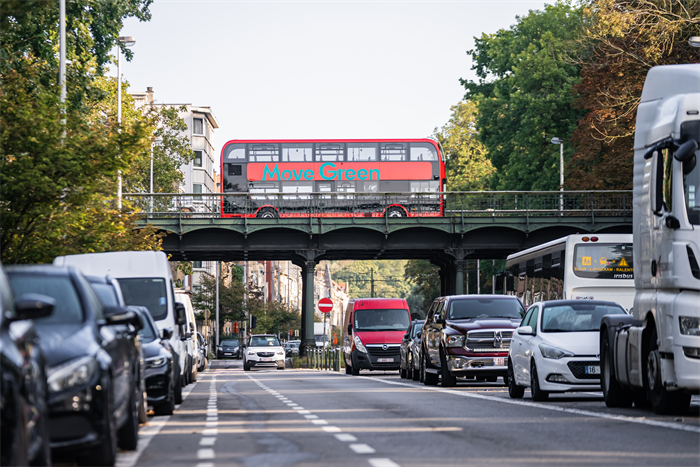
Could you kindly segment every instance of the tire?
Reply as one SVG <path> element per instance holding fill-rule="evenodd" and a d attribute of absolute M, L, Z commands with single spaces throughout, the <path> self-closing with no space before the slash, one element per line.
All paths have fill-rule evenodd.
<path fill-rule="evenodd" d="M 193 382 L 197 382 L 198 378 L 198 365 L 193 365 L 193 374 L 192 378 Z"/>
<path fill-rule="evenodd" d="M 407 364 L 406 375 L 406 379 L 411 380 L 413 379 L 413 363 L 407 357 Z"/>
<path fill-rule="evenodd" d="M 646 369 L 644 373 L 645 379 L 645 386 L 647 390 L 647 397 L 656 413 L 661 415 L 672 414 L 684 414 L 688 412 L 692 395 L 684 393 L 682 390 L 676 391 L 668 391 L 663 385 L 661 380 L 660 357 L 660 353 L 658 349 L 656 328 L 654 324 L 654 327 L 647 342 L 648 351 Z"/>
<path fill-rule="evenodd" d="M 278 218 L 279 216 L 278 212 L 273 208 L 269 207 L 264 207 L 257 212 L 256 217 L 258 218 L 267 219 L 271 219 Z"/>
<path fill-rule="evenodd" d="M 419 381 L 420 383 L 424 383 L 425 379 L 425 375 L 424 360 L 422 357 L 419 362 Z"/>
<path fill-rule="evenodd" d="M 139 387 L 135 387 L 133 390 L 128 402 L 129 410 L 125 424 L 118 430 L 118 448 L 129 451 L 133 451 L 137 449 L 138 441 L 138 429 L 139 425 L 138 418 L 138 407 L 140 400 L 140 396 L 137 394 L 141 391 Z"/>
<path fill-rule="evenodd" d="M 117 436 L 116 421 L 114 417 L 114 413 L 113 388 L 111 383 L 111 379 L 107 378 L 102 385 L 105 395 L 107 399 L 103 421 L 103 441 L 77 458 L 78 465 L 89 466 L 114 466 L 116 460 L 117 446 Z"/>
<path fill-rule="evenodd" d="M 486 377 L 486 381 L 490 383 L 496 383 L 498 379 L 498 377 L 496 376 L 488 376 L 490 377 Z"/>
<path fill-rule="evenodd" d="M 353 357 L 352 362 L 353 364 L 351 368 L 351 374 L 354 376 L 358 376 L 360 375 L 360 371 L 359 366 L 356 362 L 354 358 Z"/>
<path fill-rule="evenodd" d="M 533 361 L 531 371 L 531 392 L 532 400 L 537 401 L 544 401 L 548 400 L 549 393 L 540 389 L 539 380 L 535 364 Z"/>
<path fill-rule="evenodd" d="M 429 386 L 436 386 L 439 381 L 439 375 L 432 373 L 426 371 L 428 366 L 427 357 L 426 353 L 424 353 L 423 361 L 423 379 L 424 385 Z"/>
<path fill-rule="evenodd" d="M 286 368 L 284 367 L 277 367 L 277 370 L 283 370 Z"/>
<path fill-rule="evenodd" d="M 385 212 L 385 217 L 396 218 L 407 217 L 406 212 L 402 208 L 394 206 L 395 207 L 389 207 Z"/>
<path fill-rule="evenodd" d="M 511 364 L 509 361 L 508 368 L 508 374 L 507 378 L 508 382 L 508 390 L 510 398 L 515 399 L 520 399 L 524 397 L 525 388 L 517 385 L 515 381 L 513 369 Z"/>
<path fill-rule="evenodd" d="M 147 412 L 147 397 L 144 391 L 140 391 L 139 403 L 138 410 L 138 420 L 140 424 L 147 423 L 148 419 Z"/>
<path fill-rule="evenodd" d="M 172 380 L 170 383 L 168 389 L 168 395 L 165 401 L 158 404 L 154 406 L 154 411 L 155 415 L 171 415 L 174 413 L 175 399 L 175 393 Z"/>
<path fill-rule="evenodd" d="M 456 380 L 455 376 L 451 374 L 448 368 L 446 357 L 444 352 L 441 348 L 440 352 L 441 370 L 441 383 L 442 387 L 454 387 L 456 384 Z"/>
<path fill-rule="evenodd" d="M 345 361 L 345 371 L 346 375 L 351 375 L 352 373 L 352 369 Z"/>
<path fill-rule="evenodd" d="M 399 374 L 401 379 L 406 379 L 407 377 L 407 370 L 402 367 L 400 367 L 399 370 Z"/>
<path fill-rule="evenodd" d="M 52 463 L 48 422 L 48 408 L 46 404 L 46 380 L 45 373 L 42 371 L 41 378 L 42 384 L 41 389 L 38 395 L 40 399 L 40 418 L 37 430 L 41 437 L 41 444 L 34 458 L 30 461 L 28 465 L 33 466 L 50 466 Z"/>
<path fill-rule="evenodd" d="M 250 371 L 250 367 L 244 360 L 243 365 L 244 371 Z"/>
<path fill-rule="evenodd" d="M 419 381 L 420 379 L 420 369 L 415 369 L 415 364 L 412 363 L 412 370 L 411 372 L 413 381 Z"/>
<path fill-rule="evenodd" d="M 633 400 L 633 396 L 632 391 L 619 384 L 614 375 L 612 360 L 612 354 L 610 350 L 608 330 L 607 327 L 601 338 L 601 351 L 600 355 L 601 373 L 601 385 L 605 401 L 607 407 L 613 408 L 618 407 L 631 407 Z"/>
<path fill-rule="evenodd" d="M 179 374 L 175 374 L 175 381 L 174 394 L 175 396 L 174 400 L 175 404 L 180 404 L 183 402 L 182 391 L 182 378 Z"/>

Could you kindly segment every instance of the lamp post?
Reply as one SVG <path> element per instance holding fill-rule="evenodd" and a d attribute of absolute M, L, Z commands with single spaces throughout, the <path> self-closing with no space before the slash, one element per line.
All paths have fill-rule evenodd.
<path fill-rule="evenodd" d="M 561 191 L 560 198 L 560 212 L 563 212 L 563 202 L 564 180 L 564 158 L 563 154 L 564 150 L 564 143 L 563 139 L 557 137 L 551 138 L 551 143 L 560 146 L 560 193 Z"/>
<path fill-rule="evenodd" d="M 118 78 L 117 101 L 117 121 L 120 132 L 121 130 L 121 119 L 122 115 L 121 102 L 121 49 L 118 47 Z M 120 169 L 118 172 L 118 209 L 121 210 L 122 206 L 122 174 Z M 131 36 L 119 36 L 119 42 L 127 48 L 135 45 L 135 39 Z"/>

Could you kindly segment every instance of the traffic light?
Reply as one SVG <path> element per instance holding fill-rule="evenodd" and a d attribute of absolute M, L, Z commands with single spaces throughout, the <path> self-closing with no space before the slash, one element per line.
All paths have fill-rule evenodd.
<path fill-rule="evenodd" d="M 294 332 L 293 330 L 289 330 L 288 333 L 290 338 L 292 337 Z"/>
<path fill-rule="evenodd" d="M 233 325 L 233 333 L 238 333 L 239 331 L 239 324 L 238 322 L 234 322 Z"/>
<path fill-rule="evenodd" d="M 251 315 L 250 318 L 250 328 L 251 330 L 256 328 L 257 322 L 257 317 L 253 315 Z"/>

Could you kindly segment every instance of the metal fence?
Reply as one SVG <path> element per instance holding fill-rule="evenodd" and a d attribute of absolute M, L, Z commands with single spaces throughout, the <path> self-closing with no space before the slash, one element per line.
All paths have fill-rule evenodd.
<path fill-rule="evenodd" d="M 446 217 L 569 216 L 632 216 L 632 191 L 511 192 L 507 191 L 488 191 L 482 192 L 405 193 L 369 193 L 239 194 L 124 194 L 124 204 L 150 218 L 174 218 L 258 217 L 262 218 L 287 217 L 403 217 L 407 216 Z"/>
<path fill-rule="evenodd" d="M 307 362 L 307 368 L 332 371 L 341 371 L 341 365 L 343 363 L 342 348 L 316 348 L 314 349 L 308 349 L 306 354 Z M 342 367 L 344 370 L 344 365 Z"/>

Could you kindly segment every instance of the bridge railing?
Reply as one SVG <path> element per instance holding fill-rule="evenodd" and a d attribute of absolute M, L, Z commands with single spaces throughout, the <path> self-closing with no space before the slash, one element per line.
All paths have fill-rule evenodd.
<path fill-rule="evenodd" d="M 632 212 L 632 191 L 575 191 L 553 192 L 489 191 L 483 192 L 400 193 L 242 193 L 191 194 L 187 193 L 125 194 L 124 199 L 131 206 L 149 218 L 214 218 L 223 216 L 240 217 L 276 217 L 280 215 L 294 217 L 324 216 L 337 217 L 399 217 L 406 216 L 446 217 L 583 216 L 629 216 Z"/>

